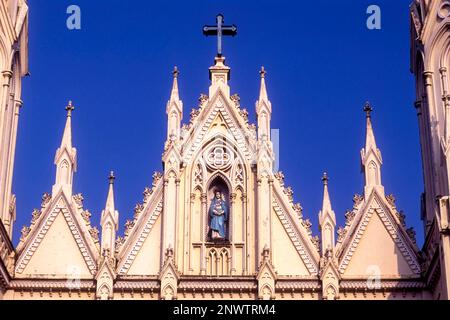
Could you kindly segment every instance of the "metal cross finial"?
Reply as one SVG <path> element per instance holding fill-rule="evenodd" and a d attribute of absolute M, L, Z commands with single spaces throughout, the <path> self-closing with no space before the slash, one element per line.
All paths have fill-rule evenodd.
<path fill-rule="evenodd" d="M 324 172 L 322 178 L 323 184 L 326 185 L 328 184 L 329 179 L 327 173 L 328 172 Z"/>
<path fill-rule="evenodd" d="M 70 117 L 72 113 L 72 112 L 75 108 L 72 103 L 72 101 L 69 101 L 68 104 L 65 109 L 67 112 L 67 116 Z"/>
<path fill-rule="evenodd" d="M 216 21 L 217 25 L 215 26 L 204 26 L 203 29 L 203 34 L 206 36 L 217 36 L 217 56 L 220 57 L 222 56 L 222 36 L 232 36 L 234 37 L 237 33 L 237 27 L 234 25 L 229 26 L 223 25 L 224 21 L 224 18 L 222 14 L 218 14 L 216 18 Z"/>
<path fill-rule="evenodd" d="M 373 108 L 369 102 L 366 102 L 364 108 L 365 109 L 363 109 L 366 114 L 366 117 L 369 118 L 371 117 L 371 113 L 373 110 Z"/>
<path fill-rule="evenodd" d="M 265 78 L 265 76 L 267 73 L 264 67 L 265 66 L 262 66 L 260 72 L 259 71 L 261 78 Z"/>
<path fill-rule="evenodd" d="M 178 78 L 180 72 L 179 71 L 177 67 L 178 66 L 174 66 L 173 75 L 174 78 Z"/>
<path fill-rule="evenodd" d="M 114 184 L 114 182 L 116 178 L 113 171 L 110 171 L 110 174 L 108 178 L 109 182 L 109 184 Z"/>

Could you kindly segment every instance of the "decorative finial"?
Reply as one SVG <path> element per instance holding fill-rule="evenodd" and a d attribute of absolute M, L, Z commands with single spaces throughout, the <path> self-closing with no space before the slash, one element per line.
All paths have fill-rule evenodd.
<path fill-rule="evenodd" d="M 262 66 L 260 72 L 259 71 L 261 78 L 265 78 L 266 73 L 267 73 L 264 67 L 265 66 Z"/>
<path fill-rule="evenodd" d="M 72 111 L 76 108 L 73 105 L 71 99 L 68 103 L 68 104 L 65 109 L 67 112 L 67 116 L 70 117 L 72 113 Z"/>
<path fill-rule="evenodd" d="M 113 171 L 110 171 L 110 174 L 108 178 L 109 182 L 109 184 L 114 184 L 114 182 L 116 178 Z"/>
<path fill-rule="evenodd" d="M 179 70 L 178 70 L 177 66 L 174 66 L 174 69 L 172 73 L 174 78 L 178 78 L 179 74 Z"/>
<path fill-rule="evenodd" d="M 363 109 L 366 114 L 366 117 L 369 118 L 371 117 L 371 112 L 373 111 L 373 107 L 371 106 L 370 102 L 366 102 L 364 108 L 365 109 Z"/>
<path fill-rule="evenodd" d="M 326 185 L 328 184 L 329 179 L 327 173 L 328 172 L 324 172 L 322 178 L 323 184 Z"/>

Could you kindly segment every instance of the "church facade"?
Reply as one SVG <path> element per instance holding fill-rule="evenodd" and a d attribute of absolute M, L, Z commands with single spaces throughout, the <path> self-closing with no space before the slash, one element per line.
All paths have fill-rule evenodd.
<path fill-rule="evenodd" d="M 55 182 L 50 193 L 43 194 L 40 208 L 32 212 L 30 224 L 22 229 L 19 245 L 14 246 L 11 241 L 15 216 L 15 197 L 11 191 L 18 116 L 21 105 L 20 94 L 21 78 L 27 74 L 27 26 L 28 8 L 25 0 L 0 0 L 0 62 L 1 66 L 0 121 L 0 299 L 249 299 L 341 299 L 450 299 L 449 189 L 448 158 L 450 97 L 447 70 L 450 66 L 450 7 L 445 0 L 416 0 L 411 6 L 411 68 L 416 77 L 418 115 L 424 174 L 425 190 L 420 200 L 425 231 L 425 243 L 419 249 L 413 228 L 406 227 L 404 214 L 396 208 L 394 196 L 386 193 L 382 180 L 382 154 L 376 142 L 371 104 L 366 103 L 361 118 L 366 124 L 366 139 L 361 154 L 364 182 L 363 191 L 353 197 L 353 208 L 345 213 L 345 225 L 337 226 L 328 187 L 328 176 L 323 176 L 323 204 L 319 214 L 319 235 L 313 235 L 311 222 L 303 216 L 301 205 L 293 202 L 293 189 L 285 185 L 283 172 L 273 170 L 275 158 L 271 136 L 271 114 L 277 110 L 270 102 L 264 67 L 260 73 L 260 92 L 255 107 L 257 124 L 249 123 L 248 110 L 241 108 L 238 94 L 231 95 L 229 85 L 230 69 L 220 51 L 209 71 L 211 81 L 207 95 L 200 95 L 198 107 L 192 110 L 187 124 L 182 123 L 185 110 L 178 91 L 178 70 L 174 69 L 172 88 L 167 106 L 167 137 L 162 156 L 162 172 L 155 172 L 150 186 L 144 189 L 142 202 L 135 206 L 133 218 L 125 223 L 124 236 L 119 236 L 119 215 L 114 202 L 114 173 L 110 174 L 108 195 L 100 219 L 100 231 L 96 228 L 90 212 L 83 207 L 83 196 L 73 192 L 72 185 L 77 166 L 77 152 L 72 143 L 72 119 L 75 114 L 73 103 L 68 102 L 66 122 L 60 145 L 55 154 Z"/>

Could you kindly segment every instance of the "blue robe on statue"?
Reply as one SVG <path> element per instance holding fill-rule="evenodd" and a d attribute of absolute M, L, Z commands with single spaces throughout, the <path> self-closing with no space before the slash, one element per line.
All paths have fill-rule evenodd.
<path fill-rule="evenodd" d="M 228 209 L 225 201 L 221 199 L 213 198 L 209 209 L 210 223 L 210 228 L 214 231 L 218 232 L 221 238 L 226 238 L 225 224 L 228 219 Z"/>

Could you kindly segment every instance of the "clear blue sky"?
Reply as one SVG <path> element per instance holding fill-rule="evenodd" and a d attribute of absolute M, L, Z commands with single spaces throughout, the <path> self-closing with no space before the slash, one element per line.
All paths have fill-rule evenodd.
<path fill-rule="evenodd" d="M 374 106 L 373 120 L 377 142 L 383 156 L 382 178 L 387 194 L 395 193 L 398 208 L 405 211 L 408 225 L 416 228 L 420 245 L 423 238 L 419 210 L 419 196 L 423 189 L 417 120 L 414 108 L 414 82 L 409 70 L 409 0 L 385 1 L 348 0 L 284 1 L 118 1 L 59 0 L 55 1 L 30 1 L 30 77 L 24 80 L 23 99 L 25 103 L 20 118 L 13 189 L 18 198 L 14 240 L 19 239 L 21 226 L 29 224 L 32 208 L 40 206 L 42 192 L 51 192 L 55 171 L 53 163 L 55 151 L 59 145 L 65 121 L 65 105 L 70 98 L 76 106 L 73 121 L 73 141 L 78 151 L 78 171 L 75 176 L 74 193 L 83 192 L 85 207 L 91 211 L 93 224 L 98 225 L 107 194 L 107 175 L 112 168 L 116 173 L 116 202 L 120 215 L 120 234 L 126 218 L 131 218 L 134 205 L 142 200 L 142 190 L 151 183 L 153 170 L 161 170 L 161 155 L 166 133 L 165 106 L 169 96 L 173 66 L 177 65 L 181 72 L 179 84 L 187 121 L 192 107 L 197 105 L 199 94 L 208 91 L 208 67 L 212 64 L 215 51 L 215 39 L 203 37 L 201 29 L 204 24 L 213 24 L 217 13 L 224 13 L 226 23 L 238 25 L 237 38 L 224 40 L 224 54 L 232 70 L 231 91 L 241 95 L 241 104 L 250 111 L 250 119 L 254 121 L 254 106 L 259 90 L 259 69 L 262 64 L 268 70 L 267 85 L 273 108 L 272 127 L 280 129 L 280 166 L 286 177 L 286 184 L 293 187 L 295 201 L 303 204 L 305 216 L 313 221 L 313 233 L 318 234 L 317 215 L 321 205 L 322 189 L 321 176 L 324 170 L 329 172 L 332 203 L 340 225 L 344 224 L 344 210 L 352 208 L 352 196 L 363 191 L 359 152 L 364 143 L 365 119 L 362 110 L 365 101 L 370 100 Z M 382 12 L 382 30 L 370 32 L 366 27 L 366 8 L 371 4 L 380 5 Z M 66 27 L 66 8 L 72 4 L 80 5 L 82 13 L 82 31 L 69 31 Z"/>

